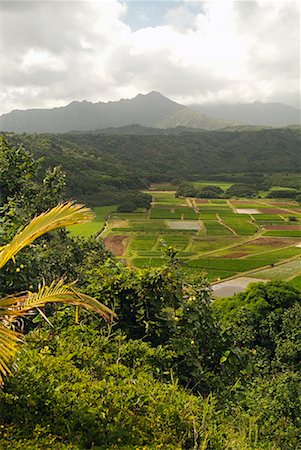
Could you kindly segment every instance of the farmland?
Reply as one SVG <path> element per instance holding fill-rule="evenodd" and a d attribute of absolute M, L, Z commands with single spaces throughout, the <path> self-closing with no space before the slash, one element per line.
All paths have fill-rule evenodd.
<path fill-rule="evenodd" d="M 189 274 L 204 274 L 212 283 L 244 275 L 256 279 L 284 279 L 289 281 L 295 279 L 292 283 L 298 284 L 301 271 L 300 259 L 301 255 L 300 241 L 301 235 L 301 209 L 298 204 L 290 201 L 280 203 L 270 199 L 240 199 L 242 200 L 175 198 L 175 190 L 146 191 L 152 195 L 152 205 L 149 211 L 138 210 L 133 213 L 117 213 L 115 207 L 95 208 L 96 220 L 89 225 L 91 233 L 101 233 L 107 215 L 108 223 L 101 235 L 105 242 L 106 247 L 130 266 L 142 268 L 147 267 L 156 267 L 164 264 L 164 248 L 171 246 L 177 249 L 183 272 Z M 83 235 L 87 236 L 88 232 L 85 228 Z"/>

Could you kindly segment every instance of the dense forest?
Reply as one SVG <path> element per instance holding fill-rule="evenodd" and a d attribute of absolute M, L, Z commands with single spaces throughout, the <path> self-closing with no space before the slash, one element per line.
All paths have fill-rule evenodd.
<path fill-rule="evenodd" d="M 210 286 L 203 276 L 184 277 L 175 250 L 169 246 L 163 251 L 161 268 L 134 270 L 116 261 L 104 248 L 101 239 L 82 240 L 73 238 L 63 229 L 57 229 L 37 238 L 0 269 L 1 308 L 0 337 L 7 329 L 24 332 L 25 342 L 15 357 L 11 377 L 4 377 L 4 384 L 0 392 L 0 449 L 193 449 L 286 450 L 299 448 L 301 428 L 300 324 L 301 314 L 301 291 L 281 282 L 251 285 L 245 292 L 226 299 L 213 300 Z M 12 146 L 1 139 L 0 156 L 0 238 L 1 242 L 0 261 L 13 238 L 35 216 L 64 202 L 69 174 L 73 167 L 75 178 L 85 166 L 89 177 L 104 165 L 109 170 L 110 154 L 112 159 L 112 176 L 125 174 L 126 158 L 121 158 L 122 148 L 117 148 L 115 138 L 92 141 L 86 137 L 25 136 L 21 138 L 39 156 L 47 154 L 47 166 L 57 161 L 59 153 L 68 177 L 56 166 L 44 172 L 45 161 L 39 161 L 26 149 Z M 55 280 L 63 280 L 67 284 L 77 279 L 77 288 L 88 298 L 99 300 L 117 315 L 113 322 L 104 320 L 90 310 L 51 302 L 11 324 L 4 307 L 15 292 L 32 293 Z M 9 361 L 10 350 L 2 336 L 0 344 L 0 362 Z M 145 155 L 143 176 L 150 176 L 152 166 Z M 94 150 L 96 160 L 86 164 Z M 115 150 L 120 157 L 119 166 L 114 158 Z M 288 163 L 291 153 L 282 155 Z M 96 151 L 102 141 L 102 150 Z M 190 159 L 184 153 L 183 161 Z M 111 141 L 112 151 L 107 150 Z M 130 139 L 122 141 L 130 145 Z"/>
<path fill-rule="evenodd" d="M 198 132 L 184 132 L 179 134 L 135 135 L 68 134 L 64 135 L 38 134 L 30 135 L 26 134 L 18 135 L 6 132 L 6 137 L 14 146 L 22 143 L 33 152 L 36 158 L 43 158 L 41 167 L 45 170 L 49 167 L 60 165 L 67 174 L 67 196 L 77 199 L 91 205 L 99 205 L 119 203 L 128 198 L 129 193 L 145 188 L 152 182 L 179 180 L 210 179 L 226 178 L 236 179 L 235 174 L 247 173 L 251 176 L 259 172 L 268 174 L 301 171 L 301 137 L 299 129 L 267 129 L 261 130 Z"/>

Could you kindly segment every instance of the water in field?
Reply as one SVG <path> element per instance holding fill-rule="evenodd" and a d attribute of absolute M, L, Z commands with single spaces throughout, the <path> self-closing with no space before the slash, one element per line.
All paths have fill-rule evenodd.
<path fill-rule="evenodd" d="M 260 214 L 260 211 L 258 209 L 248 208 L 239 208 L 235 209 L 236 213 L 241 214 Z"/>
<path fill-rule="evenodd" d="M 241 277 L 237 277 L 237 278 L 220 283 L 216 284 L 212 286 L 213 294 L 214 297 L 228 297 L 240 292 L 244 291 L 248 286 L 250 283 L 259 282 L 265 282 L 268 280 L 265 280 L 257 278 Z"/>
<path fill-rule="evenodd" d="M 171 229 L 180 230 L 198 230 L 200 229 L 200 225 L 198 221 L 178 220 L 171 220 L 167 221 L 168 225 Z"/>

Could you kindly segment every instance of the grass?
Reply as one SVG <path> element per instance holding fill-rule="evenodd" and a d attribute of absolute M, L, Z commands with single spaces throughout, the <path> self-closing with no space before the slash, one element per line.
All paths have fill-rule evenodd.
<path fill-rule="evenodd" d="M 284 221 L 284 220 L 280 215 L 276 214 L 253 214 L 254 219 L 257 221 L 271 221 L 271 220 L 275 222 L 276 221 Z"/>
<path fill-rule="evenodd" d="M 205 270 L 211 269 L 218 270 L 229 271 L 234 272 L 233 275 L 237 272 L 244 272 L 250 270 L 255 269 L 259 267 L 269 265 L 275 261 L 273 258 L 265 259 L 267 260 L 261 259 L 252 260 L 244 259 L 234 259 L 212 258 L 202 258 L 204 259 L 192 260 L 187 262 L 188 267 L 193 267 Z"/>
<path fill-rule="evenodd" d="M 93 208 L 93 212 L 95 213 L 95 217 L 93 221 L 82 224 L 74 225 L 67 228 L 70 232 L 72 236 L 81 237 L 87 238 L 93 235 L 100 233 L 104 226 L 105 222 L 105 218 L 112 212 L 116 211 L 117 205 L 111 205 L 109 206 L 105 206 L 97 207 Z"/>
<path fill-rule="evenodd" d="M 150 251 L 155 245 L 157 241 L 157 237 L 155 236 L 141 235 L 136 236 L 138 237 L 133 238 L 131 242 L 130 247 L 131 250 L 146 251 Z"/>
<path fill-rule="evenodd" d="M 189 241 L 189 237 L 181 235 L 161 235 L 159 239 L 163 241 L 167 244 L 166 245 L 175 247 L 178 250 L 184 250 L 186 247 Z M 160 244 L 157 245 L 160 247 Z"/>
<path fill-rule="evenodd" d="M 301 290 L 301 275 L 298 276 L 289 281 L 289 284 L 298 289 Z"/>
<path fill-rule="evenodd" d="M 301 237 L 301 231 L 297 230 L 273 230 L 269 231 L 264 232 L 264 236 L 278 237 Z"/>
<path fill-rule="evenodd" d="M 153 219 L 181 219 L 182 214 L 178 209 L 170 208 L 155 207 L 151 209 L 150 218 Z"/>
<path fill-rule="evenodd" d="M 267 269 L 253 273 L 252 276 L 265 279 L 272 280 L 286 280 L 291 278 L 295 276 L 300 276 L 301 270 L 301 260 L 299 259 L 297 260 L 291 261 L 277 266 L 273 268 Z"/>
<path fill-rule="evenodd" d="M 202 180 L 193 182 L 194 187 L 212 186 L 217 186 L 221 188 L 221 189 L 225 191 L 226 190 L 234 184 L 235 183 L 223 181 L 211 181 Z"/>
<path fill-rule="evenodd" d="M 244 219 L 240 218 L 232 217 L 238 215 L 232 215 L 229 217 L 226 215 L 221 215 L 221 217 L 224 223 L 233 229 L 237 234 L 242 235 L 252 235 L 257 232 L 257 227 L 251 223 Z M 246 219 L 250 218 L 248 217 L 248 215 Z"/>
<path fill-rule="evenodd" d="M 219 223 L 218 221 L 214 220 L 204 220 L 203 222 L 207 232 L 207 235 L 231 235 L 233 234 L 230 230 Z"/>

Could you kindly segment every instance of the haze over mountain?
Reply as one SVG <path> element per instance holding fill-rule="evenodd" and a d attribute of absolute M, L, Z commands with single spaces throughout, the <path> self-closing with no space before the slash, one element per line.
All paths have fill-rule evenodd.
<path fill-rule="evenodd" d="M 157 92 L 153 91 L 145 95 L 140 94 L 132 99 L 122 99 L 116 102 L 99 103 L 93 103 L 85 101 L 80 102 L 75 101 L 64 107 L 49 109 L 42 109 L 16 110 L 0 116 L 0 130 L 7 131 L 36 133 L 48 132 L 59 133 L 68 132 L 72 130 L 81 131 L 86 131 L 111 127 L 120 127 L 135 124 L 144 126 L 157 127 L 191 126 L 195 128 L 202 128 L 208 130 L 222 128 L 233 123 L 215 118 L 213 120 L 198 112 L 192 110 L 171 100 Z"/>
<path fill-rule="evenodd" d="M 290 124 L 299 123 L 300 112 L 296 109 L 282 104 L 275 104 L 215 105 L 195 105 L 188 107 L 177 103 L 157 92 L 153 91 L 145 95 L 140 94 L 132 99 L 124 99 L 114 102 L 104 102 L 93 103 L 85 101 L 80 102 L 74 101 L 67 106 L 50 109 L 39 109 L 15 110 L 0 117 L 0 130 L 5 131 L 36 133 L 64 133 L 72 131 L 90 131 L 113 127 L 122 127 L 137 124 L 145 127 L 164 128 L 185 127 L 206 130 L 216 130 L 246 124 L 269 126 L 285 126 Z"/>
<path fill-rule="evenodd" d="M 255 125 L 280 127 L 295 124 L 300 124 L 300 119 L 301 111 L 298 109 L 283 103 L 269 103 L 253 102 L 255 103 L 223 104 L 214 104 L 192 105 L 189 106 L 191 109 L 216 118 L 236 121 L 239 120 L 250 125 Z"/>

